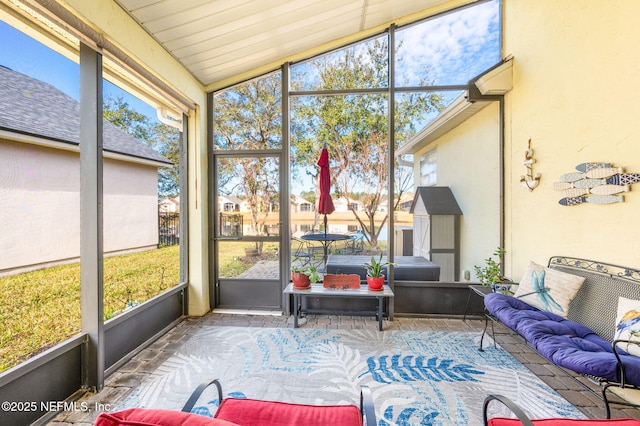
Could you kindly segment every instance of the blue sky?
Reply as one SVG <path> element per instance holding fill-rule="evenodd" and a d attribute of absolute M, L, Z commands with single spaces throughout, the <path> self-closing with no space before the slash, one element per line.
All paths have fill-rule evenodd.
<path fill-rule="evenodd" d="M 0 20 L 0 65 L 50 84 L 79 101 L 79 65 L 52 50 Z M 157 122 L 156 109 L 105 80 L 103 87 L 105 96 L 122 96 L 128 103 L 131 108 Z"/>

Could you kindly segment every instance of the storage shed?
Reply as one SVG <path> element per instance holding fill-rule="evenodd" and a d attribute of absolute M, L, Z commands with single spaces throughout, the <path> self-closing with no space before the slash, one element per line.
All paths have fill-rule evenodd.
<path fill-rule="evenodd" d="M 431 186 L 429 187 L 418 187 L 410 211 L 414 216 L 413 254 L 417 256 L 423 256 L 436 264 L 440 266 L 440 281 L 458 281 L 460 273 L 459 269 L 460 257 L 460 216 L 462 212 L 450 188 L 446 187 Z"/>

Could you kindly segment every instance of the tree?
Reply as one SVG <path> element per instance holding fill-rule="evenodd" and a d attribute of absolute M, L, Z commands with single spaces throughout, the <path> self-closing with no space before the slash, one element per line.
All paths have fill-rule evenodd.
<path fill-rule="evenodd" d="M 150 147 L 173 163 L 173 166 L 160 168 L 159 173 L 158 192 L 160 196 L 173 197 L 178 196 L 180 192 L 179 181 L 179 160 L 180 132 L 175 128 L 153 121 L 146 116 L 132 109 L 122 97 L 108 97 L 104 99 L 103 117 L 132 136 Z"/>
<path fill-rule="evenodd" d="M 364 203 L 364 218 L 356 211 L 352 211 L 372 246 L 376 246 L 379 234 L 390 213 L 386 212 L 378 225 L 376 217 L 387 192 L 389 155 L 388 98 L 386 94 L 359 94 L 340 94 L 325 96 L 306 97 L 292 101 L 292 148 L 296 163 L 305 166 L 314 166 L 323 144 L 328 147 L 332 166 L 332 181 L 339 195 L 349 201 L 352 194 L 360 189 L 364 193 L 360 200 Z M 337 90 L 347 93 L 352 89 L 383 88 L 388 86 L 388 68 L 387 37 L 380 37 L 314 60 L 306 65 L 310 68 L 309 75 L 317 76 L 316 82 L 310 90 L 326 91 Z M 416 92 L 396 99 L 395 124 L 395 139 L 396 145 L 407 139 L 415 132 L 414 121 L 427 111 L 442 109 L 442 99 L 436 94 Z M 396 162 L 398 184 L 394 190 L 394 210 L 397 205 L 401 195 L 412 185 Z"/>

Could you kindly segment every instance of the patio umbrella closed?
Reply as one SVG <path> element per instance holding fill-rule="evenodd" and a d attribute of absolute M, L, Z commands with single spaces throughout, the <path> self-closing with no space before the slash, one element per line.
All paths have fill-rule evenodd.
<path fill-rule="evenodd" d="M 329 158 L 327 149 L 325 145 L 322 150 L 320 157 L 317 164 L 320 168 L 320 176 L 319 185 L 320 195 L 318 205 L 318 212 L 324 215 L 324 232 L 327 233 L 327 214 L 331 214 L 335 209 L 330 192 L 331 183 L 329 165 Z"/>

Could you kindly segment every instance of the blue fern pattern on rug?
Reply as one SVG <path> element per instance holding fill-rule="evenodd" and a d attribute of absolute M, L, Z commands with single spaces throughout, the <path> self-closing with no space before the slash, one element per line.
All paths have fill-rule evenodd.
<path fill-rule="evenodd" d="M 368 358 L 366 362 L 367 366 L 367 371 L 362 375 L 370 373 L 375 381 L 380 383 L 407 382 L 419 380 L 426 380 L 438 382 L 443 381 L 453 382 L 454 381 L 479 381 L 473 375 L 481 375 L 485 373 L 467 364 L 456 364 L 454 360 L 446 359 L 440 359 L 436 357 L 428 358 L 421 356 L 408 355 L 403 357 L 401 354 L 392 355 L 389 363 L 389 357 L 385 355 L 377 358 L 374 356 Z"/>
<path fill-rule="evenodd" d="M 401 409 L 398 415 L 394 417 L 394 407 L 390 406 L 385 411 L 383 415 L 383 419 L 379 419 L 378 426 L 411 426 L 417 424 L 411 419 L 416 418 L 420 419 L 420 425 L 434 425 L 439 414 L 438 412 L 411 407 L 407 408 Z"/>

